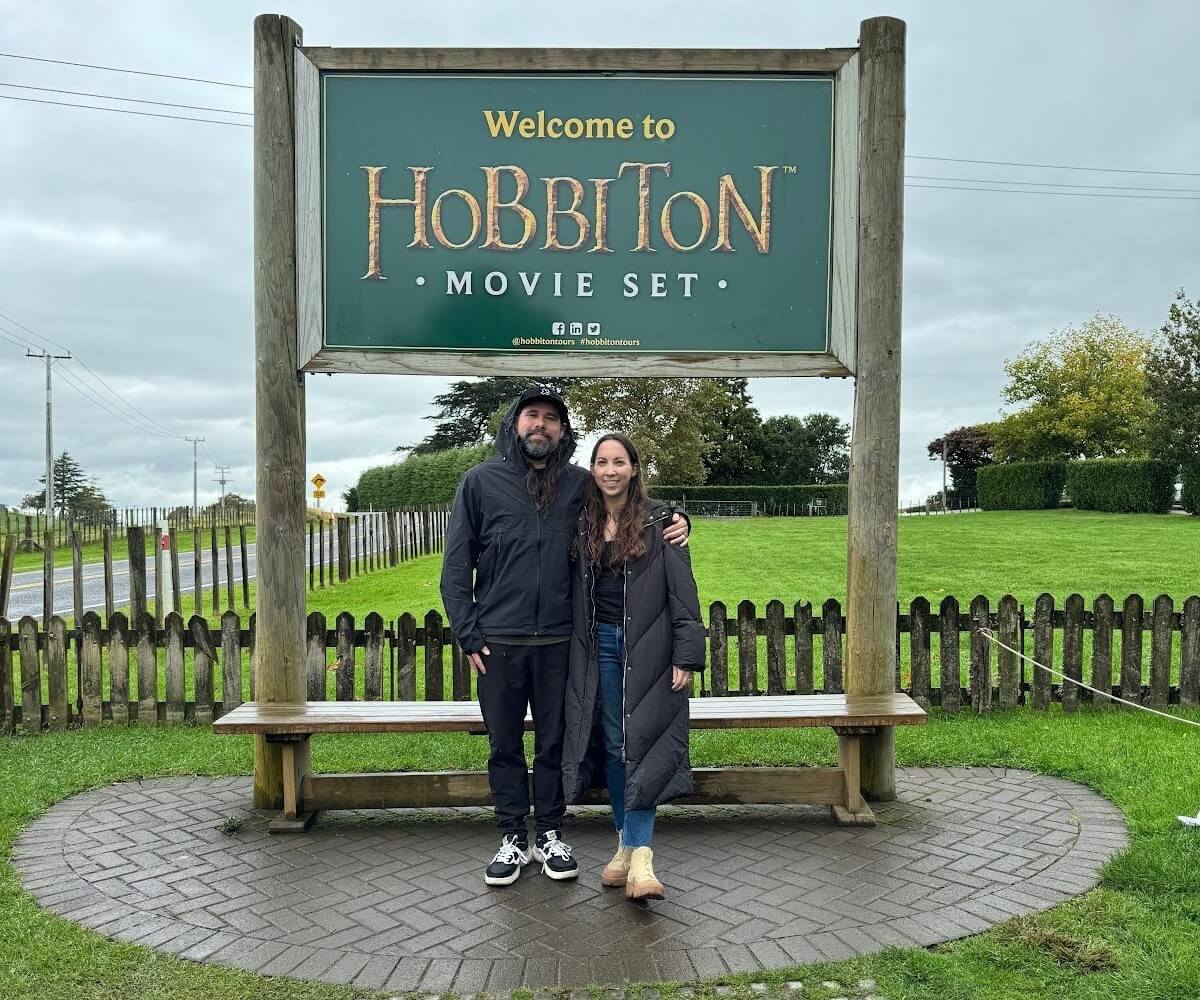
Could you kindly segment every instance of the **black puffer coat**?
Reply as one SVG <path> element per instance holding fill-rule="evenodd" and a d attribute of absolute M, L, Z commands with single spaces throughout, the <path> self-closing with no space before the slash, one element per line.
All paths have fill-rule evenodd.
<path fill-rule="evenodd" d="M 705 659 L 705 635 L 688 548 L 664 542 L 662 530 L 671 521 L 672 509 L 651 500 L 645 533 L 646 554 L 625 566 L 625 704 L 626 810 L 647 809 L 691 792 L 692 783 L 688 744 L 689 722 L 689 690 L 671 691 L 672 666 L 701 670 Z M 594 624 L 593 569 L 585 555 L 575 560 L 572 593 L 573 629 L 566 700 L 562 772 L 566 801 L 573 804 L 593 783 L 602 783 L 603 769 L 588 748 L 594 749 L 593 729 L 599 726 L 599 666 Z M 585 552 L 582 516 L 579 529 L 580 549 Z"/>

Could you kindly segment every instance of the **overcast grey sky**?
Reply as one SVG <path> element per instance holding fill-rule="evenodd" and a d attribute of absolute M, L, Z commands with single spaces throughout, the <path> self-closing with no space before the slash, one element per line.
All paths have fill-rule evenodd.
<path fill-rule="evenodd" d="M 201 503 L 214 498 L 213 463 L 231 466 L 229 489 L 253 493 L 251 129 L 0 100 L 0 312 L 71 351 L 96 374 L 69 363 L 56 391 L 55 450 L 70 450 L 118 506 L 191 502 L 191 447 L 181 436 L 202 434 Z M 888 13 L 908 21 L 908 153 L 925 156 L 1193 173 L 1189 176 L 1061 171 L 909 159 L 908 175 L 1158 188 L 1200 189 L 1200 81 L 1195 56 L 1200 6 L 1194 3 L 1007 3 L 1002 9 L 957 3 L 743 3 L 669 3 L 615 0 L 578 18 L 559 2 L 442 2 L 434 5 L 292 2 L 273 7 L 300 22 L 307 44 L 454 46 L 818 47 L 855 45 L 861 18 Z M 1146 331 L 1160 326 L 1176 287 L 1200 294 L 1200 202 L 907 188 L 906 199 L 901 496 L 920 499 L 941 481 L 923 445 L 948 428 L 997 416 L 1004 361 L 1032 339 L 1104 311 Z M 0 0 L 0 51 L 243 83 L 251 82 L 251 23 L 261 8 L 241 3 L 35 3 Z M 308 378 L 308 473 L 322 471 L 334 498 L 395 446 L 423 436 L 431 398 L 447 381 L 430 377 L 341 376 Z M 43 368 L 16 345 L 0 338 L 0 501 L 11 504 L 35 488 L 43 467 Z M 0 82 L 250 111 L 251 91 L 0 58 Z M 852 388 L 848 381 L 763 379 L 750 384 L 763 415 L 828 410 L 850 419 Z M 111 402 L 96 376 L 161 429 L 153 434 L 142 417 L 119 420 L 68 383 L 73 376 Z M 5 86 L 0 95 L 95 104 L 109 102 Z M 143 110 L 204 117 L 204 112 L 142 106 Z M 0 320 L 0 329 L 32 343 L 34 338 Z"/>

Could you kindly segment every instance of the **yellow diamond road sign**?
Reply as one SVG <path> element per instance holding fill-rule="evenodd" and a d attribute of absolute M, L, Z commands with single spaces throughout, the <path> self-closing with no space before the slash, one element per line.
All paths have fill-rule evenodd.
<path fill-rule="evenodd" d="M 311 479 L 310 481 L 316 490 L 321 490 L 324 486 L 327 480 L 320 473 L 316 473 Z"/>

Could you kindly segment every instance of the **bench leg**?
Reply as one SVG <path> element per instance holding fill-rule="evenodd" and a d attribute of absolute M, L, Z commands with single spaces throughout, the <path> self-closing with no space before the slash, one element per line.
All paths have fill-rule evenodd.
<path fill-rule="evenodd" d="M 838 733 L 839 748 L 838 752 L 839 766 L 844 776 L 846 794 L 844 803 L 832 806 L 833 816 L 836 823 L 842 826 L 873 826 L 877 824 L 874 814 L 863 798 L 861 792 L 861 736 L 857 733 Z"/>
<path fill-rule="evenodd" d="M 303 780 L 309 769 L 309 744 L 307 735 L 296 739 L 281 741 L 283 773 L 283 811 L 269 824 L 269 832 L 273 834 L 306 832 L 316 816 L 315 811 L 301 812 L 300 790 Z"/>

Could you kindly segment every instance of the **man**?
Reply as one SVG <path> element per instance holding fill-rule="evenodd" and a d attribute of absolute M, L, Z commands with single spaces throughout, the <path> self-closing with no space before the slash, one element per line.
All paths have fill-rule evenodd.
<path fill-rule="evenodd" d="M 531 859 L 542 864 L 542 873 L 555 880 L 576 878 L 579 870 L 569 845 L 560 837 L 565 810 L 561 773 L 564 702 L 571 623 L 569 558 L 582 490 L 589 472 L 569 462 L 576 445 L 565 400 L 549 386 L 537 386 L 523 392 L 504 415 L 496 439 L 497 454 L 464 474 L 456 494 L 444 554 L 440 593 L 456 638 L 477 675 L 478 696 L 489 739 L 489 781 L 503 841 L 484 874 L 488 885 L 511 885 Z M 523 736 L 526 707 L 533 717 L 535 739 L 533 782 L 536 838 L 531 852 L 526 824 L 530 806 Z M 679 514 L 664 533 L 669 541 L 684 544 L 689 531 Z"/>

